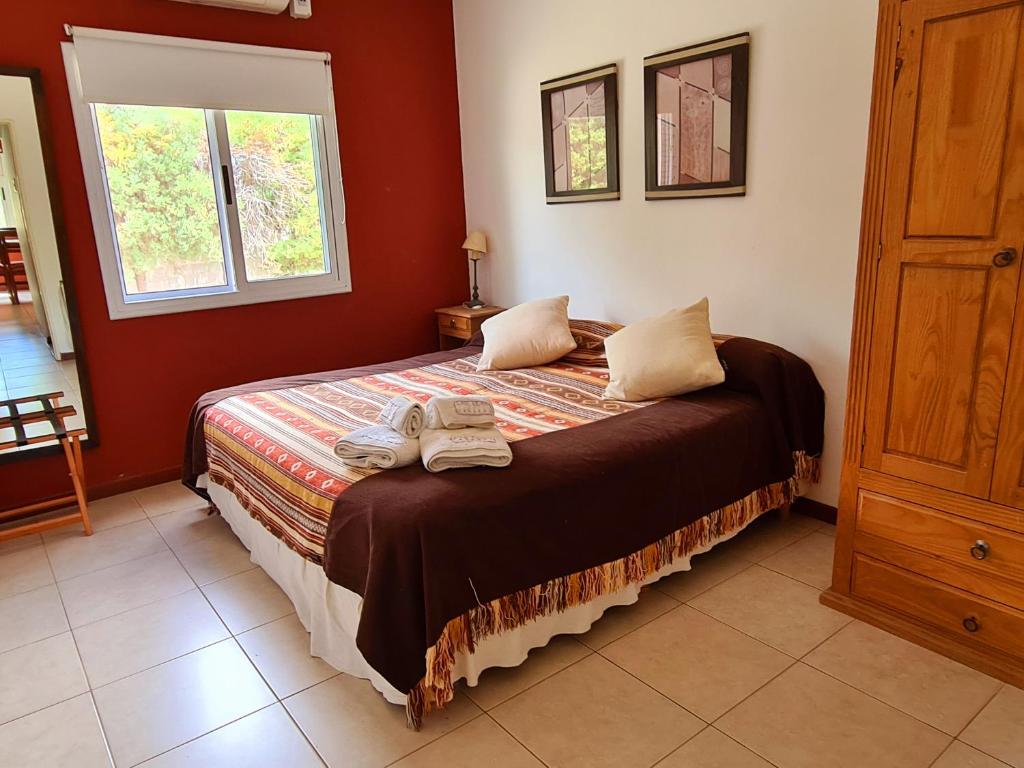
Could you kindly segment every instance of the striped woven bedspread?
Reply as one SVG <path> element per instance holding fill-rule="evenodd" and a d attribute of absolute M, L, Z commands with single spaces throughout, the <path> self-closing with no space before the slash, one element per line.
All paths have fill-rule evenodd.
<path fill-rule="evenodd" d="M 325 535 L 334 502 L 352 484 L 380 470 L 345 467 L 332 451 L 336 442 L 350 432 L 374 423 L 385 404 L 394 396 L 404 395 L 424 403 L 434 395 L 483 395 L 490 398 L 495 408 L 497 429 L 511 442 L 582 425 L 649 405 L 655 401 L 631 403 L 601 399 L 608 377 L 606 362 L 600 354 L 589 353 L 582 344 L 577 353 L 549 365 L 520 370 L 476 372 L 477 355 L 398 372 L 236 396 L 222 400 L 207 411 L 204 423 L 210 481 L 229 489 L 249 513 L 293 549 L 317 564 L 323 561 Z"/>

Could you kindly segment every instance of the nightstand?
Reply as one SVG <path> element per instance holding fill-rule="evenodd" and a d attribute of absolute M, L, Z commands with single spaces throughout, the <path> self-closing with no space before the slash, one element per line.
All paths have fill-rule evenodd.
<path fill-rule="evenodd" d="M 459 305 L 436 309 L 437 323 L 440 349 L 445 350 L 452 349 L 460 346 L 478 331 L 483 321 L 503 311 L 503 307 L 487 306 L 477 309 L 472 309 Z"/>

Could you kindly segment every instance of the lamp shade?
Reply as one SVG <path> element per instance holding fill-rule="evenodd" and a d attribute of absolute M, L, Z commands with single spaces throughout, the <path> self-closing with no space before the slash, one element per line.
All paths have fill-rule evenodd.
<path fill-rule="evenodd" d="M 479 231 L 472 231 L 467 237 L 462 247 L 463 249 L 476 252 L 480 254 L 487 254 L 487 243 L 485 235 Z"/>

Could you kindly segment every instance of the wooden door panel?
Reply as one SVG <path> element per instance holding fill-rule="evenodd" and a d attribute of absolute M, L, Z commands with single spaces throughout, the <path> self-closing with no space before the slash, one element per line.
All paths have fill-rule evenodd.
<path fill-rule="evenodd" d="M 966 468 L 970 429 L 971 401 L 975 392 L 975 366 L 981 342 L 989 280 L 987 266 L 961 266 L 953 264 L 904 262 L 902 269 L 897 309 L 896 345 L 891 375 L 893 381 L 885 445 L 886 453 L 915 457 L 962 469 Z"/>
<path fill-rule="evenodd" d="M 1006 389 L 1001 418 L 991 495 L 993 501 L 1024 510 L 1024 311 L 1019 311 L 1016 317 L 1009 364 Z M 1022 282 L 1017 305 L 1024 307 L 1024 282 Z"/>
<path fill-rule="evenodd" d="M 863 462 L 867 468 L 986 499 L 990 491 L 1020 269 L 1019 259 L 999 268 L 992 259 L 998 250 L 1024 246 L 1024 100 L 1024 56 L 1019 56 L 1024 3 L 975 0 L 966 10 L 964 0 L 907 0 L 903 5 L 903 38 L 898 52 L 903 63 L 894 91 L 873 332 Z"/>
<path fill-rule="evenodd" d="M 993 237 L 996 225 L 999 185 L 1006 145 L 1007 109 L 1010 101 L 1021 6 L 1007 6 L 929 22 L 924 25 L 917 109 L 906 232 L 911 237 L 957 236 L 962 237 Z"/>

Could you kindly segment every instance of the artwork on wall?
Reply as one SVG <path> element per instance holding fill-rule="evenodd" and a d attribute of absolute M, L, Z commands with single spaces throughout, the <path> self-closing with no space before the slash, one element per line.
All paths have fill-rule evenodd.
<path fill-rule="evenodd" d="M 733 196 L 745 194 L 747 103 L 750 34 L 741 34 L 651 56 L 645 58 L 644 75 L 646 194 L 647 200 L 686 197 Z"/>
<path fill-rule="evenodd" d="M 541 83 L 543 139 L 546 192 L 548 204 L 619 199 L 617 121 L 617 65 L 612 64 Z"/>

